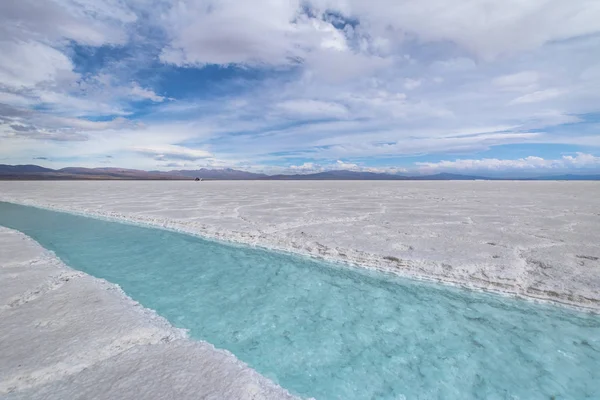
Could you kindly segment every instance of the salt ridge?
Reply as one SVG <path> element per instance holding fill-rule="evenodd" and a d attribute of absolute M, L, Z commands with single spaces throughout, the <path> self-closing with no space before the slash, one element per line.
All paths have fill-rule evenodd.
<path fill-rule="evenodd" d="M 108 220 L 164 229 L 197 236 L 207 239 L 252 246 L 340 263 L 372 269 L 420 280 L 433 281 L 474 290 L 481 290 L 530 300 L 553 303 L 587 311 L 600 312 L 600 297 L 593 287 L 588 293 L 573 295 L 572 291 L 540 290 L 520 285 L 518 279 L 504 283 L 501 279 L 487 280 L 483 277 L 465 279 L 446 274 L 448 267 L 453 268 L 449 264 L 430 260 L 408 259 L 371 253 L 361 250 L 327 246 L 319 242 L 280 235 L 276 232 L 268 233 L 269 229 L 242 232 L 230 229 L 221 229 L 191 220 L 185 220 L 106 210 L 91 209 L 75 205 L 55 204 L 47 202 L 4 195 L 0 195 L 0 200 L 14 203 Z M 519 252 L 530 250 L 517 245 L 511 250 L 518 255 L 515 260 L 524 263 L 530 262 L 521 256 Z M 296 228 L 305 228 L 308 224 L 302 223 Z M 234 211 L 239 214 L 239 206 Z"/>

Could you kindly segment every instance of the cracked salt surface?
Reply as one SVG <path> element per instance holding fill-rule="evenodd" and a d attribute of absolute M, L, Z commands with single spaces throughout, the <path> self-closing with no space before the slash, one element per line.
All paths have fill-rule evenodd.
<path fill-rule="evenodd" d="M 394 272 L 399 274 L 587 308 L 600 311 L 600 185 L 596 182 L 364 182 L 263 182 L 257 181 L 191 182 L 89 182 L 0 182 L 0 200 L 156 226 L 208 237 L 255 245 Z"/>
<path fill-rule="evenodd" d="M 187 399 L 293 399 L 291 395 L 239 361 L 228 352 L 216 349 L 208 343 L 188 340 L 184 331 L 174 328 L 165 320 L 128 297 L 115 285 L 69 268 L 51 253 L 23 234 L 0 226 L 0 355 L 0 397 L 8 399 L 68 399 L 81 398 L 108 399 L 170 398 Z"/>
<path fill-rule="evenodd" d="M 503 395 L 508 398 L 595 398 L 598 392 L 598 341 L 600 324 L 597 315 L 572 312 L 555 307 L 410 281 L 363 269 L 343 267 L 241 246 L 229 246 L 163 230 L 149 229 L 0 202 L 0 223 L 28 234 L 78 270 L 120 285 L 127 294 L 179 327 L 189 329 L 190 337 L 207 341 L 230 351 L 253 368 L 294 393 L 321 398 L 444 398 L 448 399 L 485 398 Z M 33 305 L 64 289 L 69 283 L 61 272 L 49 284 L 36 285 L 20 296 Z M 133 335 L 112 336 L 118 349 Z M 13 299 L 7 304 L 23 304 Z"/>

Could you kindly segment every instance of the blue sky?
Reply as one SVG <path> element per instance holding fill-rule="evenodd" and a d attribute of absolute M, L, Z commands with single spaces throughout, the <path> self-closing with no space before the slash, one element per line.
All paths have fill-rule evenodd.
<path fill-rule="evenodd" d="M 567 2 L 560 0 L 478 0 L 456 3 L 440 0 L 342 0 L 286 1 L 199 0 L 10 0 L 0 3 L 0 164 L 39 164 L 55 168 L 70 166 L 139 168 L 157 170 L 229 167 L 271 173 L 307 173 L 332 169 L 344 169 L 421 174 L 448 172 L 517 175 L 600 172 L 600 2 L 593 0 Z"/>

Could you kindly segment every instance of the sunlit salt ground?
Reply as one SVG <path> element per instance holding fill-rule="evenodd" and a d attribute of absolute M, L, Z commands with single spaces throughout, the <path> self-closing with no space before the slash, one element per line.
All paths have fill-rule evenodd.
<path fill-rule="evenodd" d="M 4 203 L 0 203 L 0 224 L 23 232 L 57 254 L 69 266 L 120 285 L 129 296 L 156 311 L 178 327 L 189 328 L 191 336 L 229 350 L 256 370 L 296 394 L 324 399 L 552 399 L 600 398 L 600 317 L 550 306 L 429 284 L 417 283 L 378 273 L 341 267 L 262 250 L 225 245 L 171 232 L 103 221 Z"/>

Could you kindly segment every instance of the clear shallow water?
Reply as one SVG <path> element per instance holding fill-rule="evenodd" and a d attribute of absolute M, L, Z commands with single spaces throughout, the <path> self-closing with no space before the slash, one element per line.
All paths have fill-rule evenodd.
<path fill-rule="evenodd" d="M 205 340 L 230 351 L 257 370 L 296 394 L 324 399 L 526 399 L 600 399 L 600 317 L 486 294 L 469 292 L 437 285 L 413 282 L 378 273 L 336 266 L 282 254 L 249 248 L 229 246 L 177 233 L 122 224 L 4 203 L 0 203 L 0 224 L 23 232 L 53 251 L 71 267 L 120 285 L 127 294 L 145 306 L 154 309 L 178 327 L 188 328 L 192 337 Z"/>

